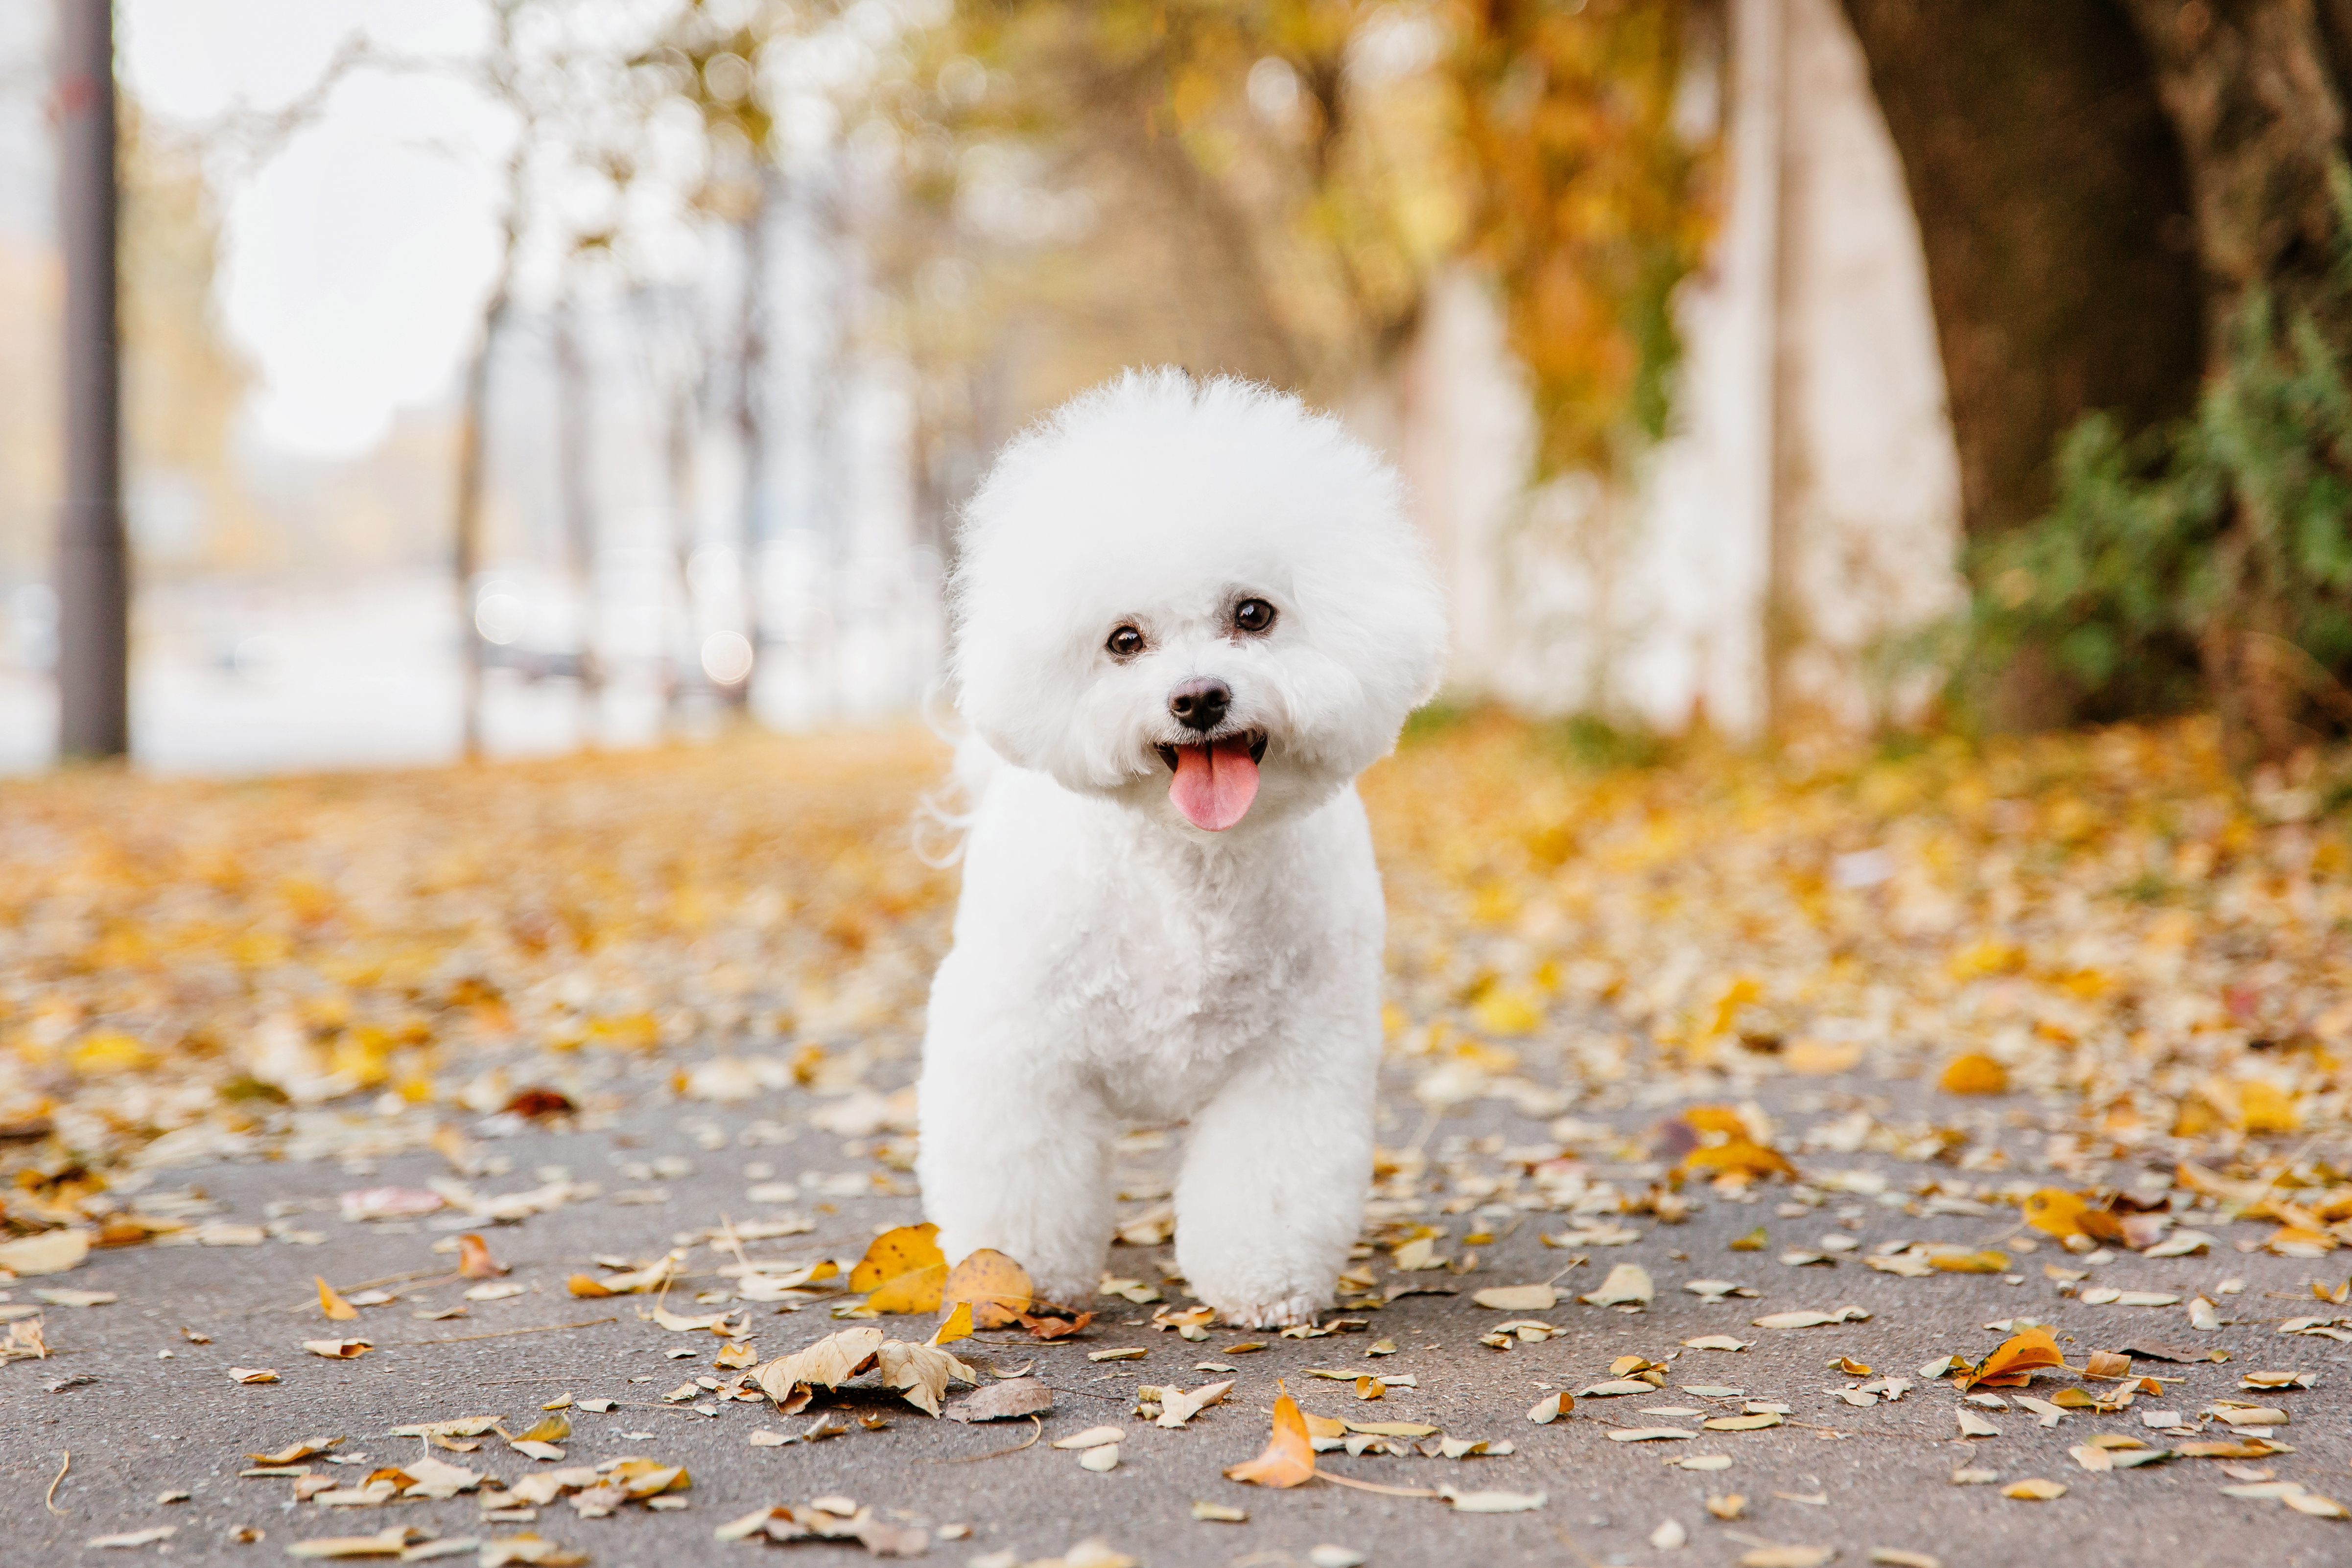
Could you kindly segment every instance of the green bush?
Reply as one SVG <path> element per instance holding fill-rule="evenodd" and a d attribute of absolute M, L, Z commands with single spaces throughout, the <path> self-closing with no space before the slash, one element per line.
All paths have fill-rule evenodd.
<path fill-rule="evenodd" d="M 2352 668 L 2352 396 L 2341 334 L 2321 326 L 2352 293 L 2352 251 L 2347 251 L 2331 299 L 2280 316 L 2267 293 L 2251 290 L 2230 324 L 2226 355 L 2189 418 L 2127 438 L 2107 415 L 2085 417 L 2059 444 L 2055 506 L 2046 517 L 1969 552 L 1969 639 L 1953 695 L 1980 713 L 2002 676 L 2028 654 L 2046 664 L 2075 716 L 2091 720 L 2211 706 L 2251 750 L 2273 754 L 2291 747 L 2315 723 L 2341 728 L 2352 718 L 2352 700 L 2338 678 Z M 2352 234 L 2352 182 L 2337 170 L 2338 209 Z"/>

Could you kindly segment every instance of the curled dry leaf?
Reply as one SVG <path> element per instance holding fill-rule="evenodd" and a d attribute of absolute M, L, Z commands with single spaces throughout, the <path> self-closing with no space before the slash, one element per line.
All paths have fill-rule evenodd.
<path fill-rule="evenodd" d="M 899 1391 L 908 1401 L 935 1417 L 941 1414 L 941 1399 L 950 1380 L 976 1385 L 979 1375 L 950 1353 L 937 1346 L 887 1340 L 876 1351 L 885 1385 Z"/>
<path fill-rule="evenodd" d="M 353 1306 L 320 1276 L 314 1276 L 320 1310 L 327 1318 L 336 1321 L 350 1321 L 359 1318 L 359 1310 Z"/>
<path fill-rule="evenodd" d="M 1574 1406 L 1574 1396 L 1564 1391 L 1549 1394 L 1530 1407 L 1527 1414 L 1527 1419 L 1533 1424 L 1548 1425 L 1568 1415 Z"/>
<path fill-rule="evenodd" d="M 868 1293 L 866 1304 L 877 1312 L 891 1314 L 930 1312 L 939 1310 L 949 1270 L 945 1259 L 936 1243 L 937 1225 L 929 1223 L 889 1229 L 876 1238 L 849 1276 L 849 1290 Z"/>
<path fill-rule="evenodd" d="M 1188 1392 L 1171 1386 L 1160 1389 L 1161 1411 L 1156 1422 L 1157 1427 L 1172 1429 L 1181 1428 L 1202 1410 L 1222 1402 L 1234 1386 L 1232 1379 L 1208 1385 Z"/>
<path fill-rule="evenodd" d="M 572 1429 L 568 1418 L 559 1411 L 547 1414 L 522 1433 L 510 1435 L 508 1440 L 512 1444 L 519 1445 L 527 1442 L 547 1444 L 559 1443 L 570 1437 Z"/>
<path fill-rule="evenodd" d="M 352 1359 L 361 1356 L 373 1348 L 372 1342 L 357 1338 L 340 1339 L 317 1339 L 302 1341 L 302 1348 L 313 1354 L 329 1359 Z"/>
<path fill-rule="evenodd" d="M 2007 1340 L 1982 1361 L 1956 1378 L 1955 1385 L 1964 1390 L 1977 1386 L 2025 1386 L 2032 1371 L 2063 1366 L 2063 1359 L 2054 1340 L 2047 1329 L 2029 1328 Z"/>
<path fill-rule="evenodd" d="M 1315 1459 L 1305 1416 L 1286 1390 L 1279 1393 L 1273 1410 L 1269 1443 L 1258 1458 L 1226 1469 L 1223 1473 L 1229 1479 L 1274 1488 L 1289 1488 L 1302 1484 L 1315 1475 Z"/>
<path fill-rule="evenodd" d="M 257 1464 L 267 1466 L 289 1466 L 319 1455 L 341 1443 L 345 1438 L 339 1436 L 331 1437 L 310 1437 L 272 1453 L 249 1453 L 245 1457 Z"/>
<path fill-rule="evenodd" d="M 1598 1306 L 1630 1305 L 1646 1306 L 1654 1299 L 1654 1285 L 1649 1272 L 1641 1266 L 1630 1263 L 1614 1266 L 1599 1290 L 1582 1295 L 1580 1299 L 1586 1303 Z"/>
<path fill-rule="evenodd" d="M 944 1316 L 927 1343 L 933 1346 L 940 1346 L 971 1337 L 974 1330 L 971 1303 L 960 1301 Z"/>
<path fill-rule="evenodd" d="M 782 1413 L 793 1414 L 806 1406 L 813 1386 L 836 1387 L 872 1365 L 886 1337 L 881 1328 L 861 1325 L 829 1335 L 797 1352 L 778 1358 L 759 1369 L 756 1380 Z"/>
<path fill-rule="evenodd" d="M 458 1274 L 464 1278 L 477 1280 L 491 1279 L 509 1273 L 509 1269 L 496 1261 L 483 1238 L 477 1233 L 465 1233 L 458 1238 L 459 1256 Z"/>
<path fill-rule="evenodd" d="M 585 1274 L 573 1273 L 566 1281 L 568 1292 L 575 1297 L 594 1298 L 660 1291 L 677 1275 L 683 1264 L 684 1253 L 675 1249 L 656 1261 L 639 1269 L 608 1276 L 600 1281 Z"/>
<path fill-rule="evenodd" d="M 947 1274 L 940 1297 L 942 1303 L 968 1302 L 972 1306 L 974 1324 L 982 1330 L 1013 1326 L 1034 1302 L 1034 1286 L 1025 1267 L 1003 1253 L 983 1248 L 971 1254 Z"/>
<path fill-rule="evenodd" d="M 1191 1516 L 1197 1521 L 1213 1522 L 1243 1523 L 1247 1521 L 1249 1516 L 1246 1511 L 1209 1500 L 1194 1500 L 1191 1506 Z"/>
<path fill-rule="evenodd" d="M 1126 1435 L 1125 1428 L 1110 1426 L 1097 1426 L 1055 1441 L 1050 1446 L 1055 1449 L 1067 1450 L 1080 1450 L 1121 1442 Z"/>
<path fill-rule="evenodd" d="M 1081 1312 L 1070 1317 L 1019 1315 L 1018 1322 L 1034 1338 L 1042 1342 L 1052 1342 L 1071 1338 L 1085 1329 L 1093 1322 L 1095 1315 L 1092 1312 Z M 1189 1328 L 1183 1331 L 1185 1338 L 1206 1338 L 1205 1331 Z M 969 1309 L 970 1303 L 959 1303 L 960 1308 Z"/>

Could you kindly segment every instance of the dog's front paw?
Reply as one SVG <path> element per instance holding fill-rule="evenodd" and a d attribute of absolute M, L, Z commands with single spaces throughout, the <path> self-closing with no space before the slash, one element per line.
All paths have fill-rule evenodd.
<path fill-rule="evenodd" d="M 1228 1326 L 1255 1329 L 1276 1329 L 1314 1323 L 1322 1303 L 1310 1293 L 1301 1292 L 1270 1303 L 1223 1308 L 1222 1314 Z"/>

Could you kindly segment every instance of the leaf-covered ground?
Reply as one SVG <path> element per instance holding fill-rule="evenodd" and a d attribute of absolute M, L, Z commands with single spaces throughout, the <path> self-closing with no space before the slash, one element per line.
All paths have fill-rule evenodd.
<path fill-rule="evenodd" d="M 1989 1563 L 2030 1539 L 2097 1563 L 2138 1529 L 2201 1551 L 2259 1521 L 2281 1563 L 2324 1563 L 2341 1542 L 2343 1244 L 2352 1241 L 2341 1076 L 2349 862 L 2326 758 L 2241 789 L 2198 725 L 1895 756 L 1682 748 L 1646 768 L 1589 768 L 1552 732 L 1479 718 L 1420 737 L 1367 781 L 1391 892 L 1392 1001 L 1377 1186 L 1332 1333 L 1255 1345 L 1193 1320 L 1166 1244 L 1171 1129 L 1139 1129 L 1121 1143 L 1122 1239 L 1090 1324 L 1000 1329 L 956 1345 L 984 1387 L 937 1386 L 927 1318 L 885 1315 L 881 1368 L 834 1388 L 760 1374 L 863 1314 L 855 1265 L 876 1233 L 916 1219 L 908 1095 L 923 990 L 952 905 L 945 831 L 920 813 L 944 754 L 919 736 L 773 740 L 458 771 L 222 785 L 87 775 L 0 785 L 0 1262 L 27 1277 L 0 1283 L 0 1516 L 77 1562 L 87 1536 L 185 1524 L 173 1551 L 205 1563 L 264 1525 L 283 1542 L 394 1531 L 393 1547 L 522 1561 L 707 1551 L 716 1527 L 1015 1562 L 1338 1562 L 1379 1541 L 1419 1562 L 1478 1531 L 1482 1560 L 1648 1562 L 1685 1549 L 1763 1565 L 1878 1550 Z M 1055 1399 L 1037 1429 L 933 1420 L 936 1397 L 1032 1398 L 1009 1375 L 1032 1368 Z M 1294 1492 L 1227 1477 L 1268 1441 L 1295 1478 L 1276 1378 L 1300 1404 L 1319 1468 Z M 122 1423 L 214 1437 L 155 1471 Z M 496 1432 L 381 1441 L 384 1425 L 484 1417 L 505 1411 Z M 313 1431 L 353 1433 L 345 1450 L 239 1471 Z M 60 1514 L 37 1500 L 66 1446 L 83 1463 Z M 1171 1393 L 1233 1385 L 1171 1430 Z M 1969 1551 L 1958 1522 L 2000 1508 Z"/>

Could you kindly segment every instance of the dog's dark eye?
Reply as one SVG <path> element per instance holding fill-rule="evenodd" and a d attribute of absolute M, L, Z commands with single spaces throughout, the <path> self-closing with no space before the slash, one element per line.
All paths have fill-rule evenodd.
<path fill-rule="evenodd" d="M 1243 601 L 1235 609 L 1234 618 L 1235 628 L 1244 633 L 1261 634 L 1272 629 L 1276 618 L 1275 608 L 1266 601 L 1254 598 Z"/>
<path fill-rule="evenodd" d="M 1115 630 L 1107 641 L 1106 649 L 1116 658 L 1124 659 L 1132 657 L 1143 651 L 1146 642 L 1141 632 L 1132 625 L 1122 625 Z"/>

